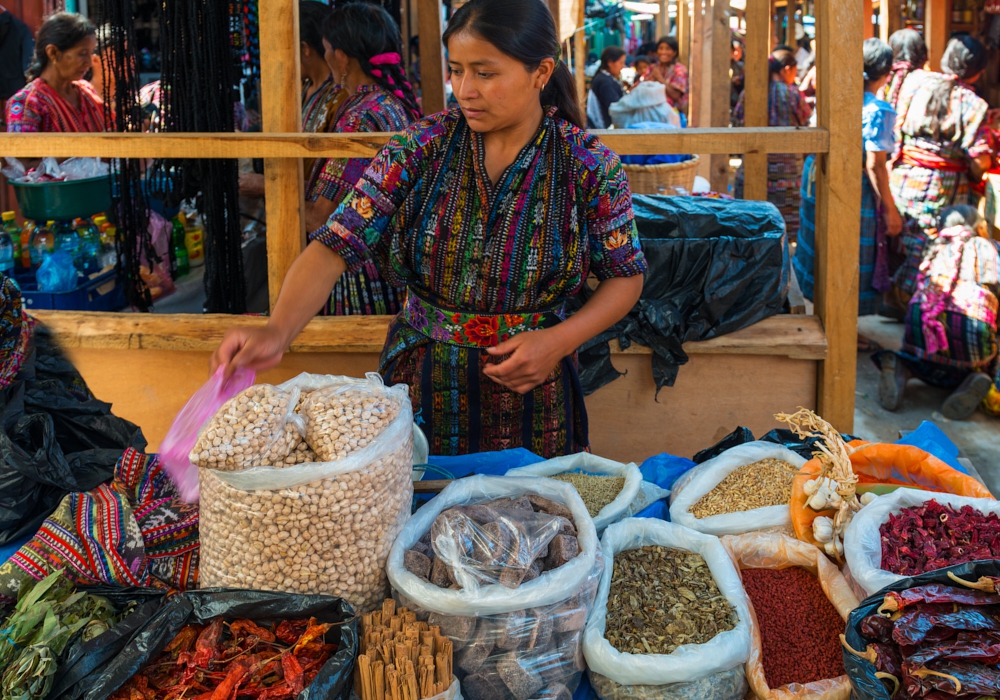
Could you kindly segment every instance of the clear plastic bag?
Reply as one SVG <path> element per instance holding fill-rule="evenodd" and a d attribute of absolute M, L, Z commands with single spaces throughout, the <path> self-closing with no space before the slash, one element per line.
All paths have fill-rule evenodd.
<path fill-rule="evenodd" d="M 58 250 L 46 257 L 36 272 L 37 287 L 40 292 L 65 292 L 74 290 L 77 285 L 78 273 L 71 255 L 64 251 Z"/>
<path fill-rule="evenodd" d="M 305 438 L 321 460 L 330 461 L 344 458 L 350 453 L 366 446 L 383 428 L 394 420 L 401 408 L 399 396 L 388 390 L 377 391 L 370 385 L 343 383 L 307 392 L 299 409 L 305 420 Z"/>
<path fill-rule="evenodd" d="M 907 578 L 882 569 L 882 544 L 880 530 L 881 525 L 888 520 L 890 514 L 898 514 L 902 509 L 920 505 L 932 499 L 943 505 L 961 508 L 967 505 L 984 514 L 994 513 L 1000 516 L 1000 502 L 987 498 L 975 498 L 904 488 L 900 488 L 893 492 L 879 497 L 856 514 L 845 532 L 844 543 L 846 561 L 845 572 L 859 597 L 865 598 L 884 588 Z"/>
<path fill-rule="evenodd" d="M 178 413 L 160 446 L 160 459 L 167 473 L 177 487 L 180 497 L 190 503 L 198 503 L 198 467 L 192 463 L 190 456 L 200 433 L 205 426 L 232 397 L 250 387 L 254 383 L 255 373 L 251 370 L 239 367 L 227 381 L 221 367 L 188 401 Z"/>
<path fill-rule="evenodd" d="M 455 669 L 466 700 L 531 700 L 536 699 L 569 700 L 583 670 L 582 633 L 596 593 L 602 569 L 594 524 L 579 496 L 570 484 L 542 478 L 474 476 L 451 483 L 443 492 L 413 515 L 394 544 L 385 569 L 399 601 L 451 639 L 455 649 Z M 489 583 L 471 588 L 440 588 L 406 569 L 404 555 L 422 540 L 442 513 L 458 506 L 470 506 L 505 498 L 519 499 L 523 496 L 544 498 L 569 511 L 579 544 L 579 553 L 564 564 L 514 588 Z M 562 516 L 550 519 L 560 523 Z"/>
<path fill-rule="evenodd" d="M 609 525 L 640 512 L 651 504 L 669 495 L 667 491 L 651 483 L 644 482 L 638 466 L 633 463 L 624 464 L 587 453 L 580 453 L 551 459 L 537 464 L 512 469 L 507 472 L 507 476 L 554 476 L 559 474 L 575 472 L 600 476 L 617 476 L 625 478 L 624 486 L 616 498 L 592 518 L 599 534 Z"/>
<path fill-rule="evenodd" d="M 791 531 L 791 515 L 787 504 L 700 518 L 695 518 L 690 512 L 691 508 L 731 473 L 743 466 L 768 458 L 781 459 L 799 470 L 806 463 L 805 459 L 790 450 L 774 443 L 760 441 L 743 444 L 730 449 L 692 469 L 673 485 L 670 501 L 670 521 L 697 531 L 718 536 L 736 534 L 772 528 L 783 528 Z"/>
<path fill-rule="evenodd" d="M 190 455 L 190 461 L 199 467 L 223 471 L 233 471 L 265 466 L 280 466 L 291 453 L 302 441 L 302 435 L 305 431 L 304 422 L 296 410 L 301 390 L 297 386 L 286 391 L 268 384 L 258 384 L 245 389 L 226 402 L 201 432 Z"/>
<path fill-rule="evenodd" d="M 387 595 L 385 565 L 390 548 L 408 519 L 412 498 L 412 411 L 406 384 L 386 388 L 376 373 L 362 379 L 304 374 L 276 388 L 286 394 L 306 394 L 329 385 L 350 384 L 362 390 L 367 385 L 374 396 L 390 392 L 400 405 L 399 415 L 368 444 L 341 460 L 227 471 L 200 469 L 201 500 L 200 507 L 201 560 L 200 581 L 201 585 L 305 593 L 319 593 L 343 597 L 362 613 L 379 606 Z"/>
<path fill-rule="evenodd" d="M 748 601 L 738 574 L 728 554 L 718 539 L 672 523 L 636 517 L 610 526 L 602 537 L 602 554 L 606 563 L 593 613 L 588 621 L 584 641 L 584 651 L 592 684 L 602 700 L 617 700 L 636 697 L 654 699 L 699 697 L 717 700 L 741 700 L 747 688 L 742 668 L 750 653 L 750 614 Z M 613 559 L 616 553 L 651 545 L 667 546 L 698 553 L 704 558 L 720 591 L 737 612 L 738 622 L 734 629 L 720 633 L 704 644 L 682 644 L 670 654 L 631 654 L 618 651 L 606 640 L 607 606 L 613 572 Z"/>
<path fill-rule="evenodd" d="M 801 567 L 816 576 L 825 594 L 845 621 L 859 602 L 847 581 L 834 564 L 817 547 L 778 533 L 747 533 L 740 535 L 722 537 L 721 541 L 740 570 L 749 568 L 774 569 Z M 847 700 L 852 692 L 848 675 L 802 684 L 794 683 L 777 688 L 769 688 L 762 661 L 763 651 L 760 630 L 755 614 L 751 614 L 751 650 L 746 666 L 747 677 L 754 694 L 761 700 Z"/>

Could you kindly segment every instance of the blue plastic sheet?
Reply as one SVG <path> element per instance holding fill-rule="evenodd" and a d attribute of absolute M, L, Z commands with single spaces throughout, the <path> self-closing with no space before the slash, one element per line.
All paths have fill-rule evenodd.
<path fill-rule="evenodd" d="M 546 460 L 524 448 L 515 448 L 506 450 L 455 456 L 440 456 L 432 455 L 427 459 L 431 465 L 447 470 L 455 478 L 460 478 L 474 474 L 503 475 L 510 469 L 530 465 Z"/>
<path fill-rule="evenodd" d="M 664 453 L 647 458 L 640 466 L 640 471 L 644 480 L 657 485 L 665 490 L 669 491 L 678 478 L 695 466 L 696 462 L 689 459 Z"/>
<path fill-rule="evenodd" d="M 967 469 L 958 461 L 959 449 L 936 424 L 928 421 L 923 421 L 918 428 L 900 440 L 896 441 L 896 444 L 909 445 L 917 447 L 931 454 L 963 474 L 968 474 Z"/>

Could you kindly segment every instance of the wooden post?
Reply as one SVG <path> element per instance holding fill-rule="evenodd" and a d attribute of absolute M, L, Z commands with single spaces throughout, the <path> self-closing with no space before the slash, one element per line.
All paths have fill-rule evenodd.
<path fill-rule="evenodd" d="M 701 108 L 702 96 L 709 87 L 704 84 L 704 57 L 703 53 L 704 41 L 704 29 L 703 0 L 691 0 L 692 13 L 691 18 L 691 29 L 689 63 L 688 67 L 689 81 L 688 121 L 690 127 L 709 126 L 701 123 Z"/>
<path fill-rule="evenodd" d="M 899 0 L 880 0 L 880 37 L 882 41 L 888 42 L 890 36 L 896 31 L 902 28 L 901 5 Z"/>
<path fill-rule="evenodd" d="M 432 114 L 442 111 L 445 106 L 445 86 L 444 53 L 441 41 L 442 27 L 440 0 L 417 0 L 417 15 L 421 69 L 422 107 L 425 114 Z"/>
<path fill-rule="evenodd" d="M 577 15 L 577 30 L 573 38 L 574 54 L 573 64 L 578 95 L 583 113 L 586 114 L 586 105 L 587 101 L 585 72 L 587 51 L 586 44 L 586 30 L 585 5 L 584 1 L 580 0 Z"/>
<path fill-rule="evenodd" d="M 770 0 L 748 0 L 746 10 L 746 30 L 744 101 L 744 126 L 764 127 L 768 125 L 768 108 L 769 74 L 768 64 L 770 29 Z M 744 199 L 764 201 L 767 196 L 767 155 L 760 153 L 745 153 L 743 162 L 744 172 Z"/>
<path fill-rule="evenodd" d="M 670 33 L 670 23 L 669 14 L 670 0 L 659 0 L 660 11 L 657 20 L 657 39 L 666 36 Z"/>
<path fill-rule="evenodd" d="M 681 63 L 690 68 L 691 67 L 689 62 L 690 56 L 691 28 L 690 6 L 688 0 L 677 0 L 677 38 L 679 46 L 679 59 Z"/>
<path fill-rule="evenodd" d="M 940 62 L 945 50 L 948 40 L 949 3 L 944 0 L 926 0 L 925 5 L 925 14 L 924 37 L 928 50 L 928 64 L 931 71 L 940 71 Z"/>
<path fill-rule="evenodd" d="M 264 132 L 301 132 L 301 82 L 300 73 L 298 0 L 269 0 L 260 4 L 260 33 L 262 116 Z M 264 162 L 266 214 L 268 225 L 267 248 L 270 309 L 274 308 L 282 281 L 292 263 L 302 251 L 305 241 L 303 218 L 303 181 L 301 160 L 266 158 Z"/>
<path fill-rule="evenodd" d="M 872 0 L 863 0 L 862 5 L 862 15 L 863 37 L 865 39 L 871 38 L 875 36 L 874 26 L 872 22 L 872 18 L 874 13 Z"/>
<path fill-rule="evenodd" d="M 708 26 L 707 47 L 709 54 L 709 68 L 711 75 L 710 110 L 708 125 L 714 127 L 725 127 L 730 125 L 730 99 L 731 85 L 729 73 L 731 58 L 730 0 L 712 0 L 711 22 L 705 21 Z M 729 177 L 729 154 L 713 154 L 710 160 L 711 164 L 710 185 L 714 192 L 728 193 Z"/>
<path fill-rule="evenodd" d="M 862 78 L 862 57 L 859 48 L 863 31 L 861 3 L 830 0 L 820 0 L 815 8 L 818 35 L 817 76 L 818 126 L 829 131 L 830 152 L 819 156 L 817 174 L 815 311 L 822 320 L 828 340 L 827 358 L 820 363 L 817 403 L 820 414 L 841 432 L 853 431 L 857 351 L 856 347 L 859 273 L 859 251 L 862 146 L 861 142 Z"/>

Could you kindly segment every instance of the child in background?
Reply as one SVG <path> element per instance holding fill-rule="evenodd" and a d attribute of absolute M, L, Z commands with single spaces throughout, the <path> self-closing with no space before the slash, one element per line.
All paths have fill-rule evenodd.
<path fill-rule="evenodd" d="M 911 377 L 916 377 L 933 386 L 955 389 L 942 404 L 942 415 L 952 420 L 967 419 L 980 404 L 987 413 L 1000 416 L 1000 374 L 997 359 L 997 294 L 1000 283 L 1000 251 L 988 235 L 985 222 L 977 210 L 968 204 L 943 209 L 938 236 L 927 243 L 917 281 L 917 290 L 910 302 L 902 350 L 897 353 L 884 351 L 872 356 L 881 373 L 878 398 L 884 408 L 893 412 L 901 406 L 906 384 Z"/>

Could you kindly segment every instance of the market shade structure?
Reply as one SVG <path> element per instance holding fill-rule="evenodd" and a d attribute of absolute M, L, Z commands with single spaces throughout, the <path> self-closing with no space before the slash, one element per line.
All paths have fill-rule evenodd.
<path fill-rule="evenodd" d="M 810 129 L 766 128 L 766 92 L 752 86 L 766 85 L 767 0 L 748 0 L 748 127 L 691 129 L 677 133 L 605 132 L 600 136 L 619 154 L 684 153 L 745 154 L 749 183 L 766 172 L 766 153 L 817 152 L 816 316 L 775 317 L 728 336 L 686 347 L 693 356 L 673 388 L 665 389 L 656 403 L 647 348 L 614 353 L 614 363 L 629 374 L 588 397 L 593 448 L 599 454 L 629 462 L 659 452 L 689 453 L 739 423 L 757 430 L 773 426 L 770 414 L 799 405 L 814 407 L 842 432 L 852 430 L 855 388 L 860 187 L 862 79 L 861 63 L 862 7 L 851 0 L 820 0 L 815 4 L 818 39 L 818 127 Z M 264 134 L 1 134 L 0 151 L 10 156 L 265 157 L 269 290 L 273 305 L 285 273 L 305 243 L 300 157 L 343 157 L 372 155 L 388 134 L 300 134 L 298 1 L 267 0 L 260 9 Z M 95 391 L 111 400 L 119 413 L 143 425 L 155 446 L 175 413 L 207 376 L 207 356 L 225 327 L 248 319 L 228 316 L 152 316 L 51 312 L 37 315 L 50 326 Z M 263 381 L 281 381 L 304 371 L 358 375 L 372 368 L 389 319 L 376 317 L 315 318 L 278 368 L 262 375 Z M 440 46 L 440 25 L 421 20 L 421 47 Z M 437 0 L 419 0 L 418 11 L 435 19 Z M 763 199 L 765 182 L 758 188 L 748 187 L 748 196 Z"/>

